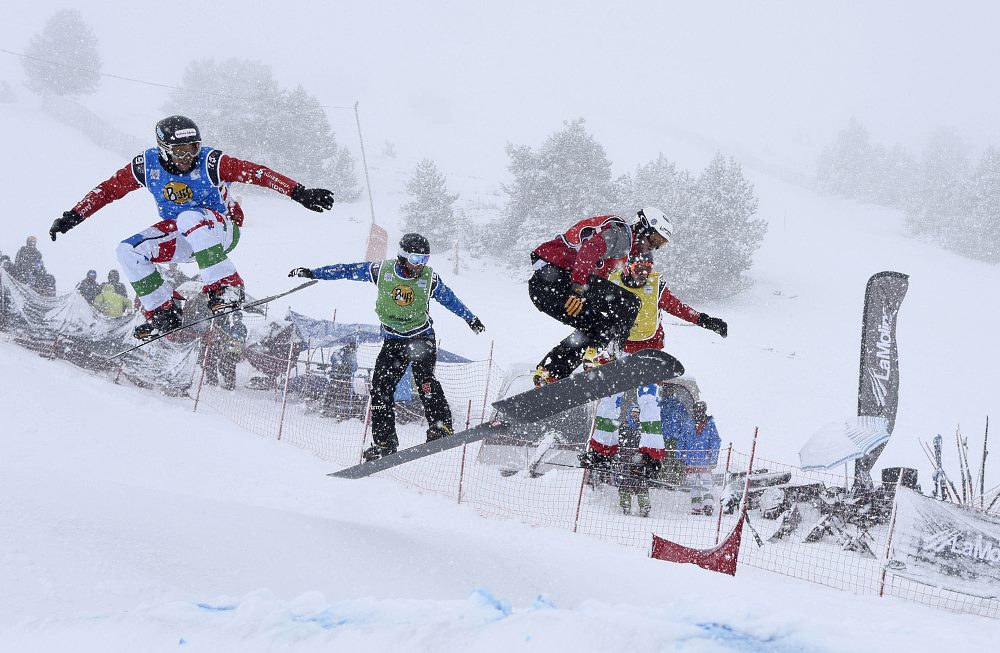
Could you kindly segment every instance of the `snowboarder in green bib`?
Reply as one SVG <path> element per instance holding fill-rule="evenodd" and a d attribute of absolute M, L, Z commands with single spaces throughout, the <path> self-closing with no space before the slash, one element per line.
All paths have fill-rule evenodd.
<path fill-rule="evenodd" d="M 437 351 L 432 319 L 429 314 L 430 300 L 434 299 L 466 322 L 473 331 L 480 334 L 486 327 L 453 293 L 427 264 L 430 257 L 430 245 L 425 237 L 416 233 L 407 233 L 400 239 L 397 259 L 382 261 L 332 265 L 314 269 L 299 267 L 289 272 L 289 276 L 329 280 L 345 279 L 375 283 L 378 289 L 375 311 L 381 323 L 381 330 L 384 340 L 373 371 L 371 394 L 371 412 L 373 445 L 363 453 L 364 460 L 374 460 L 397 452 L 398 440 L 395 428 L 394 392 L 408 365 L 412 364 L 413 373 L 428 425 L 427 442 L 453 433 L 452 414 L 441 386 L 434 375 Z"/>

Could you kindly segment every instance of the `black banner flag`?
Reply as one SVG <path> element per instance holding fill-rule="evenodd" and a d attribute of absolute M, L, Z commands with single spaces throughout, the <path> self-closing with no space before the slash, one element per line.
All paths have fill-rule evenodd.
<path fill-rule="evenodd" d="M 899 365 L 896 335 L 896 328 L 898 311 L 908 289 L 908 275 L 890 271 L 876 273 L 869 279 L 866 290 L 861 343 L 858 401 L 858 416 L 884 417 L 887 421 L 889 434 L 893 431 L 898 401 L 899 379 Z M 855 462 L 855 482 L 865 487 L 872 487 L 870 471 L 884 448 L 884 443 Z"/>

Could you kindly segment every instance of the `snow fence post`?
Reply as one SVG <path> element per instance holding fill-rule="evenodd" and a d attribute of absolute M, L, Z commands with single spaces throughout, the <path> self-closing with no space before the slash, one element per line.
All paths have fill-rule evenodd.
<path fill-rule="evenodd" d="M 288 357 L 286 368 L 286 373 L 282 401 L 282 406 L 279 421 L 279 426 L 277 438 L 280 442 L 283 431 L 283 422 L 286 410 L 291 367 L 292 361 L 292 356 L 294 344 L 294 329 L 290 337 Z"/>
<path fill-rule="evenodd" d="M 372 395 L 371 380 L 370 376 L 371 372 L 369 372 L 368 386 L 369 388 L 368 398 L 366 402 L 365 411 L 365 419 L 361 437 L 359 453 L 359 464 L 364 461 L 363 455 L 369 427 L 371 423 L 371 415 Z"/>
<path fill-rule="evenodd" d="M 721 535 L 722 507 L 722 493 L 719 493 L 718 506 L 718 512 L 715 545 L 719 545 Z M 724 475 L 724 489 L 728 484 L 728 480 L 732 451 L 732 442 L 730 442 L 727 449 L 727 454 Z"/>
<path fill-rule="evenodd" d="M 897 514 L 898 496 L 903 477 L 903 471 L 900 469 L 893 498 L 893 507 L 890 522 L 890 527 L 883 555 L 880 576 L 879 598 L 884 596 L 886 573 L 886 567 L 889 558 L 896 520 Z"/>
<path fill-rule="evenodd" d="M 196 412 L 200 399 L 200 394 L 203 386 L 209 354 L 214 341 L 215 320 L 211 320 L 207 336 L 207 340 L 204 353 L 202 358 L 201 371 L 193 411 Z"/>
<path fill-rule="evenodd" d="M 464 478 L 467 444 L 463 444 L 462 451 L 462 456 L 460 470 L 460 475 L 458 488 L 457 503 L 461 504 Z M 470 429 L 472 405 L 472 399 L 468 399 L 467 416 L 465 427 L 466 430 Z"/>
<path fill-rule="evenodd" d="M 582 497 L 584 489 L 588 481 L 591 471 L 589 468 L 584 470 L 581 480 L 577 503 L 575 511 L 574 523 L 572 531 L 573 533 L 577 533 L 582 501 Z M 589 442 L 593 435 L 596 429 L 596 417 L 592 424 L 592 428 L 585 449 L 589 446 Z M 592 402 L 592 406 L 596 406 L 596 402 Z"/>
<path fill-rule="evenodd" d="M 485 386 L 484 391 L 483 402 L 480 421 L 480 425 L 485 422 L 486 408 L 488 401 L 489 392 L 491 377 L 493 362 L 493 356 L 495 340 L 491 340 L 491 346 L 489 355 Z"/>

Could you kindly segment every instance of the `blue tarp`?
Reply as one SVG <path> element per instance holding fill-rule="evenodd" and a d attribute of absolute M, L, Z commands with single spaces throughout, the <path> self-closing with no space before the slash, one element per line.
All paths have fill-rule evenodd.
<path fill-rule="evenodd" d="M 288 309 L 286 320 L 292 322 L 299 336 L 312 347 L 339 347 L 349 343 L 380 343 L 383 339 L 379 325 L 358 323 L 336 323 L 330 320 L 314 319 Z M 414 400 L 412 368 L 408 366 L 394 393 L 394 399 L 400 401 Z M 467 363 L 471 360 L 439 348 L 437 354 L 437 360 L 441 363 Z"/>
<path fill-rule="evenodd" d="M 311 347 L 331 347 L 344 345 L 350 342 L 360 343 L 377 343 L 383 340 L 379 325 L 375 324 L 351 323 L 336 323 L 330 320 L 314 319 L 290 310 L 285 321 L 291 321 L 304 342 L 308 342 Z M 472 361 L 460 355 L 438 348 L 437 360 L 441 363 L 467 363 Z"/>

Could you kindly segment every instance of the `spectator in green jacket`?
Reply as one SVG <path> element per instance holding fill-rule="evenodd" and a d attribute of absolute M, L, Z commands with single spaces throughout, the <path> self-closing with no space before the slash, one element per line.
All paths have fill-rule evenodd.
<path fill-rule="evenodd" d="M 106 283 L 101 287 L 101 291 L 94 299 L 93 306 L 100 312 L 106 316 L 112 318 L 118 318 L 126 313 L 131 305 L 130 300 L 118 293 L 112 283 Z"/>

